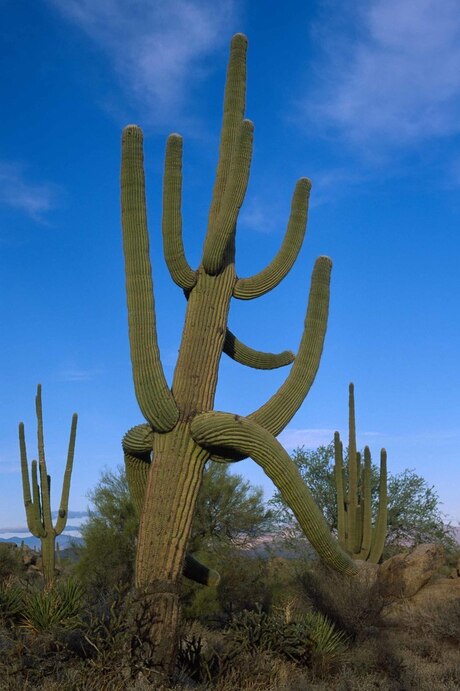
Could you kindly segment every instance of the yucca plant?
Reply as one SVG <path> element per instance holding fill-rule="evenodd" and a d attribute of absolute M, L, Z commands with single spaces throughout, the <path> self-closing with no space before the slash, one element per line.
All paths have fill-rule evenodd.
<path fill-rule="evenodd" d="M 49 631 L 57 627 L 69 630 L 77 627 L 81 624 L 80 614 L 82 606 L 83 590 L 81 585 L 73 580 L 68 580 L 46 585 L 42 590 L 34 591 L 27 596 L 25 600 L 21 626 L 30 632 L 35 633 Z"/>
<path fill-rule="evenodd" d="M 25 599 L 24 589 L 12 578 L 7 578 L 0 585 L 0 621 L 4 622 L 4 623 L 17 621 L 19 619 L 24 607 L 24 597 Z"/>

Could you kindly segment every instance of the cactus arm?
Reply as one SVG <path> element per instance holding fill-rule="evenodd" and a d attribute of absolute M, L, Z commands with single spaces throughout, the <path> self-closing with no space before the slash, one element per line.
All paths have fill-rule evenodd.
<path fill-rule="evenodd" d="M 217 586 L 220 581 L 220 574 L 216 571 L 205 566 L 189 553 L 186 553 L 183 569 L 183 575 L 187 578 L 201 584 L 211 586 Z"/>
<path fill-rule="evenodd" d="M 360 549 L 357 545 L 357 499 L 357 461 L 355 412 L 354 391 L 354 385 L 350 382 L 349 389 L 349 438 L 348 461 L 348 495 L 349 499 L 348 510 L 348 536 L 347 545 L 349 553 L 355 553 Z"/>
<path fill-rule="evenodd" d="M 319 257 L 316 261 L 312 275 L 311 286 L 303 334 L 298 352 L 287 379 L 277 392 L 260 408 L 247 417 L 268 430 L 273 436 L 277 436 L 289 422 L 304 400 L 314 380 L 320 361 L 326 331 L 329 301 L 329 286 L 332 261 L 327 257 Z"/>
<path fill-rule="evenodd" d="M 65 527 L 67 521 L 68 511 L 68 504 L 70 488 L 71 477 L 73 465 L 76 435 L 78 417 L 75 413 L 72 418 L 66 466 L 63 480 L 63 484 L 60 505 L 58 513 L 58 516 L 55 527 L 55 534 L 57 535 L 61 534 Z"/>
<path fill-rule="evenodd" d="M 217 275 L 224 267 L 224 261 L 227 248 L 234 234 L 239 210 L 243 202 L 248 183 L 253 144 L 253 123 L 249 120 L 243 120 L 240 127 L 240 131 L 232 157 L 227 185 L 223 195 L 219 212 L 214 225 L 209 227 L 204 246 L 202 263 L 205 271 L 211 275 Z"/>
<path fill-rule="evenodd" d="M 273 481 L 292 510 L 307 538 L 323 560 L 338 571 L 350 574 L 356 573 L 356 567 L 351 559 L 340 547 L 338 543 L 332 536 L 325 520 L 315 502 L 309 489 L 303 481 L 295 464 L 277 440 L 265 429 L 250 419 L 227 413 L 210 412 L 197 415 L 191 423 L 191 433 L 196 442 L 207 449 L 218 448 L 229 448 L 242 454 L 251 456 L 256 463 L 261 466 L 269 478 Z"/>
<path fill-rule="evenodd" d="M 25 508 L 28 527 L 31 533 L 36 537 L 40 537 L 40 510 L 36 466 L 36 460 L 32 464 L 32 487 L 34 496 L 34 500 L 32 500 L 29 478 L 27 455 L 24 428 L 22 421 L 19 425 L 19 434 L 20 454 L 24 504 Z"/>
<path fill-rule="evenodd" d="M 337 520 L 338 540 L 342 547 L 345 548 L 346 534 L 346 519 L 344 497 L 343 466 L 343 446 L 340 439 L 339 433 L 335 431 L 334 438 L 334 449 L 335 461 L 334 470 L 336 490 L 337 508 Z"/>
<path fill-rule="evenodd" d="M 245 106 L 247 37 L 241 34 L 236 34 L 232 39 L 224 95 L 224 109 L 219 152 L 219 157 L 216 177 L 209 214 L 208 229 L 214 228 L 220 209 L 221 203 L 227 184 L 232 155 L 244 114 Z"/>
<path fill-rule="evenodd" d="M 296 185 L 292 200 L 290 216 L 285 236 L 277 255 L 267 267 L 253 277 L 238 279 L 234 288 L 233 297 L 245 300 L 256 298 L 268 292 L 278 285 L 291 269 L 299 253 L 305 235 L 308 211 L 308 204 L 311 187 L 311 181 L 306 178 L 301 178 Z"/>
<path fill-rule="evenodd" d="M 142 135 L 140 128 L 128 125 L 123 131 L 122 146 L 122 169 L 121 176 L 123 241 L 125 261 L 130 345 L 133 375 L 136 395 L 142 413 L 155 430 L 163 432 L 171 430 L 178 420 L 178 411 L 171 392 L 166 381 L 161 362 L 157 340 L 154 302 L 146 214 Z"/>
<path fill-rule="evenodd" d="M 381 449 L 380 468 L 379 491 L 379 500 L 378 513 L 372 543 L 368 560 L 373 563 L 378 563 L 382 555 L 387 532 L 387 516 L 388 508 L 387 485 L 387 458 L 386 449 Z"/>
<path fill-rule="evenodd" d="M 364 450 L 363 484 L 361 504 L 362 502 L 362 529 L 361 548 L 358 556 L 360 559 L 367 560 L 371 549 L 372 531 L 372 514 L 371 491 L 371 455 L 368 445 Z"/>
<path fill-rule="evenodd" d="M 223 349 L 224 352 L 230 357 L 241 364 L 258 369 L 275 369 L 292 363 L 295 358 L 294 354 L 290 351 L 284 351 L 278 354 L 266 353 L 252 349 L 239 341 L 231 331 L 227 328 Z"/>
<path fill-rule="evenodd" d="M 50 489 L 51 479 L 47 472 L 44 448 L 43 417 L 42 408 L 41 387 L 40 383 L 37 387 L 36 401 L 37 430 L 38 452 L 41 495 L 42 522 L 46 535 L 52 531 L 52 522 L 50 500 Z"/>
<path fill-rule="evenodd" d="M 182 221 L 181 208 L 182 186 L 182 138 L 178 134 L 173 134 L 168 137 L 166 148 L 163 190 L 163 219 L 162 224 L 164 255 L 171 276 L 174 282 L 182 288 L 188 291 L 192 289 L 196 282 L 197 278 L 196 272 L 192 270 L 186 261 L 182 237 Z"/>
<path fill-rule="evenodd" d="M 42 514 L 42 506 L 40 496 L 40 488 L 38 480 L 38 465 L 36 460 L 33 460 L 31 465 L 32 489 L 33 498 L 34 518 L 36 529 L 36 537 L 42 537 L 46 534 L 42 524 L 43 523 Z"/>

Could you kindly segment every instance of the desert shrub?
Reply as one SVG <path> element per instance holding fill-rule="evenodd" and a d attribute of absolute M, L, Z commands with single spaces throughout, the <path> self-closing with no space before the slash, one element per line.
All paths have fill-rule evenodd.
<path fill-rule="evenodd" d="M 298 578 L 305 597 L 309 600 L 314 609 L 324 614 L 341 630 L 347 633 L 353 639 L 361 639 L 373 634 L 380 622 L 380 613 L 384 604 L 383 600 L 379 595 L 376 588 L 354 578 L 336 572 L 326 565 L 318 561 L 312 563 L 306 568 L 299 571 Z"/>
<path fill-rule="evenodd" d="M 272 597 L 270 585 L 268 578 L 268 567 L 267 560 L 251 556 L 241 550 L 229 549 L 221 563 L 219 571 L 221 576 L 221 580 L 217 588 L 218 598 L 222 611 L 228 615 L 244 610 L 253 610 L 261 606 L 265 611 L 269 609 Z"/>
<path fill-rule="evenodd" d="M 2 543 L 0 546 L 0 583 L 12 576 L 17 576 L 21 573 L 22 569 L 21 554 L 16 545 L 12 543 Z"/>
<path fill-rule="evenodd" d="M 24 608 L 24 602 L 25 596 L 24 589 L 11 577 L 8 579 L 3 580 L 0 584 L 0 621 L 4 624 L 12 624 L 19 621 Z"/>

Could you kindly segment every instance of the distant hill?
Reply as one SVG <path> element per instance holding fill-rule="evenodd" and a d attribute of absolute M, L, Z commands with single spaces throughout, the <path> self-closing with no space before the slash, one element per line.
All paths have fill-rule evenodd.
<path fill-rule="evenodd" d="M 31 549 L 40 549 L 40 539 L 34 536 L 22 537 L 14 536 L 10 538 L 0 538 L 0 543 L 13 543 L 20 546 L 22 542 Z M 60 549 L 66 549 L 70 547 L 74 544 L 79 545 L 83 544 L 83 538 L 71 536 L 65 534 L 61 534 L 56 539 Z"/>

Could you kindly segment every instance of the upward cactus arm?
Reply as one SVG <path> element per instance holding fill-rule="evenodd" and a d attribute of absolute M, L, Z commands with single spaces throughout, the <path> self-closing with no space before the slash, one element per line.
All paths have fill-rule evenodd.
<path fill-rule="evenodd" d="M 238 138 L 235 145 L 235 150 L 233 154 L 226 188 L 222 197 L 220 209 L 215 222 L 209 226 L 204 246 L 203 257 L 203 267 L 208 274 L 217 275 L 224 267 L 224 257 L 230 241 L 235 232 L 237 217 L 246 192 L 249 176 L 249 172 L 252 154 L 254 124 L 248 120 L 243 120 L 241 124 Z"/>
<path fill-rule="evenodd" d="M 23 494 L 24 503 L 28 527 L 31 533 L 36 537 L 40 537 L 40 515 L 39 496 L 38 491 L 34 493 L 37 503 L 32 500 L 29 478 L 27 455 L 24 428 L 23 423 L 19 423 L 19 437 L 20 453 Z M 32 475 L 32 487 L 34 491 L 37 483 L 36 471 Z M 36 461 L 35 463 L 35 468 L 36 469 Z"/>
<path fill-rule="evenodd" d="M 385 449 L 381 449 L 380 468 L 379 491 L 379 500 L 378 513 L 368 560 L 374 563 L 378 563 L 382 555 L 384 547 L 387 531 L 388 498 L 387 493 L 387 454 Z"/>
<path fill-rule="evenodd" d="M 163 190 L 163 221 L 162 225 L 163 235 L 164 256 L 172 278 L 176 284 L 185 290 L 191 290 L 197 281 L 196 272 L 192 270 L 186 261 L 182 237 L 182 222 L 181 207 L 182 185 L 182 139 L 178 134 L 173 134 L 168 137 L 166 149 Z"/>
<path fill-rule="evenodd" d="M 291 269 L 299 253 L 305 235 L 308 211 L 308 204 L 311 187 L 311 182 L 306 178 L 302 178 L 297 182 L 292 200 L 290 217 L 285 237 L 278 253 L 272 262 L 263 270 L 253 277 L 240 279 L 236 282 L 233 294 L 235 298 L 246 300 L 256 298 L 268 292 L 278 285 Z"/>
<path fill-rule="evenodd" d="M 319 257 L 316 261 L 312 276 L 310 293 L 303 334 L 298 352 L 290 372 L 285 382 L 275 394 L 259 409 L 248 416 L 252 420 L 268 430 L 272 435 L 276 436 L 285 428 L 304 400 L 315 378 L 322 352 L 327 324 L 329 301 L 329 287 L 332 262 L 328 257 Z"/>
<path fill-rule="evenodd" d="M 358 486 L 358 465 L 356 435 L 355 408 L 354 391 L 354 385 L 350 382 L 349 389 L 349 433 L 348 474 L 348 482 L 349 486 L 348 493 L 349 498 L 348 511 L 348 539 L 347 543 L 348 549 L 351 553 L 355 553 L 360 550 L 360 545 L 357 545 L 357 517 L 358 495 L 357 484 Z"/>
<path fill-rule="evenodd" d="M 209 217 L 209 227 L 213 227 L 219 213 L 222 200 L 227 184 L 232 155 L 241 124 L 244 117 L 246 84 L 246 65 L 247 37 L 241 34 L 236 34 L 231 41 L 230 56 L 227 74 L 224 97 L 224 110 L 219 153 L 219 158 Z"/>
<path fill-rule="evenodd" d="M 71 477 L 73 464 L 76 436 L 78 417 L 75 413 L 72 418 L 72 419 L 66 466 L 63 483 L 60 506 L 59 508 L 57 521 L 55 527 L 55 534 L 57 535 L 61 534 L 65 527 L 67 521 L 68 511 L 68 505 Z"/>
<path fill-rule="evenodd" d="M 364 463 L 363 472 L 362 495 L 361 499 L 362 507 L 362 528 L 361 549 L 359 553 L 359 558 L 365 560 L 368 558 L 371 547 L 372 531 L 372 514 L 371 491 L 371 456 L 369 448 L 366 446 L 364 450 Z"/>
<path fill-rule="evenodd" d="M 295 358 L 294 354 L 290 351 L 284 351 L 278 354 L 266 353 L 252 349 L 238 340 L 231 331 L 227 329 L 223 349 L 224 352 L 230 357 L 241 364 L 258 369 L 273 369 L 290 364 Z"/>
<path fill-rule="evenodd" d="M 192 435 L 197 443 L 210 450 L 214 447 L 227 448 L 242 454 L 251 456 L 263 469 L 280 491 L 283 497 L 294 513 L 303 531 L 310 542 L 324 560 L 336 570 L 350 574 L 356 573 L 357 569 L 350 557 L 341 549 L 337 542 L 331 535 L 327 524 L 293 461 L 279 443 L 268 431 L 249 419 L 226 413 L 211 412 L 198 415 L 192 422 L 191 429 Z"/>
<path fill-rule="evenodd" d="M 344 494 L 343 469 L 343 446 L 338 432 L 335 432 L 334 437 L 334 446 L 335 464 L 334 469 L 336 490 L 337 508 L 337 521 L 338 539 L 341 545 L 345 548 L 346 530 L 345 499 Z"/>
<path fill-rule="evenodd" d="M 177 422 L 178 412 L 174 399 L 166 381 L 161 363 L 157 339 L 154 301 L 149 251 L 149 245 L 146 216 L 145 189 L 143 162 L 142 132 L 137 126 L 127 126 L 123 132 L 122 147 L 122 171 L 121 176 L 123 241 L 125 260 L 130 345 L 134 384 L 137 398 L 142 413 L 155 430 L 162 432 L 170 431 Z"/>

